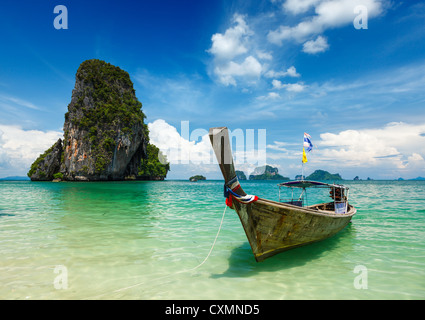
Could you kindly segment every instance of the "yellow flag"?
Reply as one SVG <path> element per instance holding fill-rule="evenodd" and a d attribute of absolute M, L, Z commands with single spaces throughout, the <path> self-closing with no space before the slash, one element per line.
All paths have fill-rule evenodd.
<path fill-rule="evenodd" d="M 308 161 L 307 158 L 306 153 L 304 147 L 303 149 L 303 155 L 302 162 L 305 163 Z"/>

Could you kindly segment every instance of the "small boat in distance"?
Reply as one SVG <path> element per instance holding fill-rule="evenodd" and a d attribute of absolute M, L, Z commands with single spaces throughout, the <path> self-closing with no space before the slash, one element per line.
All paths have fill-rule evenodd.
<path fill-rule="evenodd" d="M 257 262 L 263 261 L 267 258 L 284 251 L 326 239 L 334 235 L 346 227 L 356 213 L 356 209 L 348 203 L 348 188 L 341 185 L 310 181 L 293 181 L 279 184 L 279 189 L 283 187 L 288 188 L 292 191 L 297 190 L 301 190 L 301 195 L 294 198 L 294 191 L 292 197 L 283 202 L 269 200 L 246 194 L 239 183 L 235 171 L 227 127 L 218 127 L 209 129 L 209 137 L 225 181 L 224 189 L 226 200 L 226 204 L 237 212 Z M 331 202 L 308 205 L 306 201 L 306 193 L 308 188 L 326 188 L 330 189 Z"/>

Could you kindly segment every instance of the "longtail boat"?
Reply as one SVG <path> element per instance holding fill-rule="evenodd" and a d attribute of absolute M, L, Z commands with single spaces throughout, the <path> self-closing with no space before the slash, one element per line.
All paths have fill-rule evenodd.
<path fill-rule="evenodd" d="M 347 226 L 356 212 L 355 208 L 348 203 L 348 188 L 341 185 L 310 181 L 293 181 L 279 184 L 279 188 L 283 187 L 301 190 L 301 197 L 283 202 L 269 200 L 246 194 L 242 188 L 236 176 L 227 127 L 218 127 L 209 129 L 209 137 L 220 168 L 225 181 L 224 190 L 227 205 L 236 211 L 243 227 L 257 263 L 284 251 L 326 239 L 336 234 Z M 333 201 L 311 205 L 306 205 L 304 201 L 307 188 L 329 188 L 331 197 Z"/>

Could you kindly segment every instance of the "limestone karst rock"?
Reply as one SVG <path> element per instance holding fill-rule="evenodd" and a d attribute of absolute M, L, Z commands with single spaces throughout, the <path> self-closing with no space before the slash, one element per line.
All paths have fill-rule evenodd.
<path fill-rule="evenodd" d="M 137 99 L 128 73 L 115 66 L 99 60 L 89 60 L 82 63 L 77 71 L 75 86 L 65 119 L 64 128 L 64 162 L 61 169 L 66 180 L 79 180 L 83 177 L 92 180 L 122 180 L 125 176 L 137 175 L 137 169 L 142 157 L 146 157 L 147 136 L 143 121 L 145 117 L 141 109 L 142 105 Z"/>
<path fill-rule="evenodd" d="M 156 150 L 157 154 L 148 157 L 147 151 L 149 144 L 148 130 L 144 122 L 145 116 L 141 109 L 142 105 L 136 97 L 132 82 L 128 73 L 115 66 L 100 60 L 94 59 L 85 61 L 81 64 L 77 72 L 75 85 L 65 118 L 63 129 L 64 133 L 63 146 L 62 141 L 58 141 L 53 149 L 54 153 L 50 149 L 35 161 L 28 175 L 33 180 L 52 180 L 54 175 L 59 175 L 61 179 L 71 181 L 91 181 L 135 179 L 143 174 L 145 179 L 151 178 L 159 181 L 155 174 L 144 169 L 142 159 L 150 159 L 157 162 L 156 167 L 163 165 L 158 160 L 159 149 L 149 148 Z M 161 178 L 162 180 L 169 169 L 169 164 L 164 164 Z"/>

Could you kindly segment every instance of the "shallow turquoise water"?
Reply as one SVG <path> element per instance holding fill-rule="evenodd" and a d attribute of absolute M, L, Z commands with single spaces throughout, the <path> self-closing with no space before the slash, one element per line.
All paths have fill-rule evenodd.
<path fill-rule="evenodd" d="M 232 210 L 227 210 L 219 237 L 210 258 L 199 268 L 192 270 L 202 262 L 209 252 L 219 226 L 224 208 L 222 181 L 209 181 L 194 183 L 183 181 L 153 182 L 64 183 L 22 182 L 0 182 L 0 299 L 425 299 L 425 181 L 370 181 L 349 182 L 351 203 L 357 207 L 358 212 L 349 227 L 330 239 L 280 254 L 261 263 L 256 263 L 237 216 Z M 241 183 L 248 193 L 276 200 L 279 192 L 275 182 L 260 182 L 247 181 Z M 363 271 L 354 273 L 356 267 Z"/>

